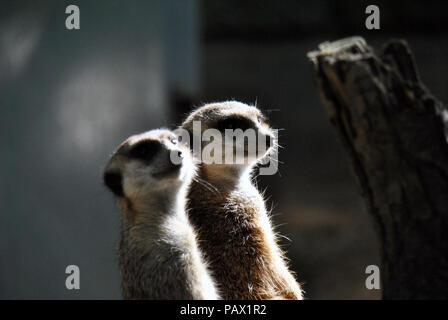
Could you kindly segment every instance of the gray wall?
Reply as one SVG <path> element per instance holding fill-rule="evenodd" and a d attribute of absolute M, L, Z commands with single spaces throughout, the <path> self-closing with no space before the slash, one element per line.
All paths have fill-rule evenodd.
<path fill-rule="evenodd" d="M 129 135 L 153 128 L 169 124 L 169 91 L 176 89 L 192 94 L 198 90 L 198 6 L 196 1 L 135 1 L 131 4 L 127 1 L 75 1 L 81 12 L 81 30 L 69 31 L 65 27 L 67 1 L 10 1 L 2 4 L 0 20 L 0 157 L 0 298 L 120 298 L 120 287 L 115 250 L 120 228 L 119 215 L 111 196 L 102 185 L 102 169 L 115 147 Z M 70 264 L 79 265 L 81 272 L 81 291 L 68 291 L 65 287 L 65 267 Z"/>

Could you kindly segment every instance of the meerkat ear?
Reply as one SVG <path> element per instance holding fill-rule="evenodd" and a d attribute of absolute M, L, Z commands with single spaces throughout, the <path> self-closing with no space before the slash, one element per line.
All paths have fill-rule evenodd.
<path fill-rule="evenodd" d="M 122 183 L 122 176 L 120 172 L 114 171 L 107 171 L 109 172 L 105 172 L 103 177 L 104 183 L 116 196 L 120 197 L 124 197 L 124 193 Z"/>

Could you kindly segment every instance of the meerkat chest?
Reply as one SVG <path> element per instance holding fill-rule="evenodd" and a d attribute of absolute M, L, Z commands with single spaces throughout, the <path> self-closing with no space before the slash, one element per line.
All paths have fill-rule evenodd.
<path fill-rule="evenodd" d="M 217 193 L 205 192 L 202 190 L 196 190 L 190 194 L 190 201 L 188 207 L 188 213 L 191 220 L 197 230 L 207 238 L 207 242 L 212 246 L 223 246 L 234 242 L 241 243 L 241 241 L 249 240 L 259 232 L 253 232 L 258 229 L 259 223 L 266 212 L 262 197 L 254 187 L 246 188 L 237 188 L 227 193 Z"/>

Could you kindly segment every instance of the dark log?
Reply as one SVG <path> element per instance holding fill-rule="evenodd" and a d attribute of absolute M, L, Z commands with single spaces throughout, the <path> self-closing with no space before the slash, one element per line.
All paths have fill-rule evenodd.
<path fill-rule="evenodd" d="M 317 86 L 332 123 L 348 155 L 360 188 L 361 194 L 374 221 L 380 243 L 382 261 L 381 278 L 384 299 L 448 299 L 448 150 L 444 118 L 447 114 L 445 107 L 433 97 L 421 82 L 411 51 L 405 41 L 390 41 L 381 52 L 376 53 L 360 38 L 350 38 L 318 46 L 319 50 L 309 53 Z"/>

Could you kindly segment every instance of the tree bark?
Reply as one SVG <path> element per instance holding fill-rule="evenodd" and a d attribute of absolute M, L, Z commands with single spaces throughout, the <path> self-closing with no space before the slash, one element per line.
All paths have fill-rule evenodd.
<path fill-rule="evenodd" d="M 445 120 L 447 114 L 444 106 L 431 95 L 421 82 L 410 50 L 405 41 L 390 41 L 380 53 L 375 53 L 362 38 L 350 38 L 320 45 L 318 50 L 307 54 L 312 63 L 317 86 L 332 123 L 349 156 L 351 164 L 361 190 L 361 194 L 374 221 L 381 246 L 381 279 L 384 299 L 437 299 L 448 298 L 448 151 Z"/>

